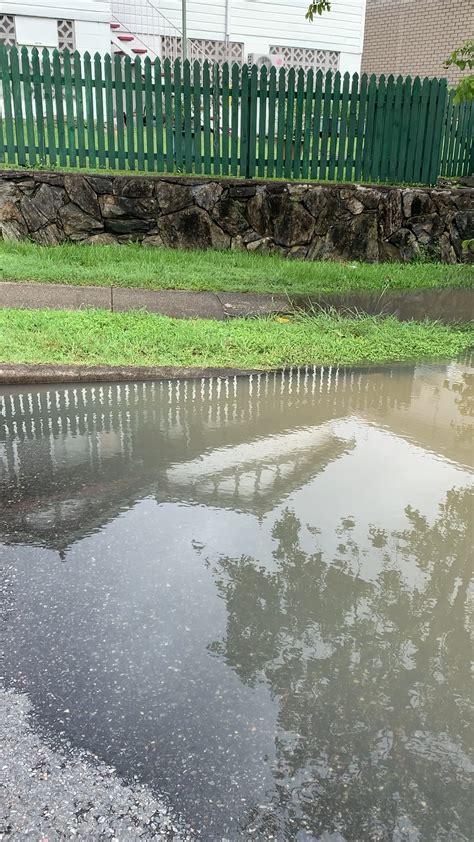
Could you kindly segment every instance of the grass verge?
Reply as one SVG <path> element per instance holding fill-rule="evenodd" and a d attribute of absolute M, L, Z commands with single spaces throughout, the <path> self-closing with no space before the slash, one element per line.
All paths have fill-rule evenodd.
<path fill-rule="evenodd" d="M 321 292 L 347 292 L 361 290 L 375 290 L 460 287 L 472 287 L 474 279 L 473 266 L 426 263 L 403 264 L 399 263 L 375 264 L 301 261 L 285 259 L 279 256 L 225 251 L 186 251 L 143 247 L 139 245 L 79 246 L 75 244 L 47 247 L 25 241 L 20 243 L 0 242 L 0 280 L 6 280 L 102 286 L 108 285 L 154 289 L 181 289 L 269 293 L 314 294 Z"/>
<path fill-rule="evenodd" d="M 436 323 L 399 322 L 392 318 L 347 318 L 325 315 L 296 317 L 291 320 L 274 319 L 217 321 L 203 320 L 184 321 L 140 313 L 111 313 L 103 311 L 2 310 L 0 314 L 0 360 L 4 362 L 93 364 L 260 368 L 313 364 L 354 364 L 358 363 L 453 358 L 474 344 L 474 328 L 467 326 L 446 326 Z"/>

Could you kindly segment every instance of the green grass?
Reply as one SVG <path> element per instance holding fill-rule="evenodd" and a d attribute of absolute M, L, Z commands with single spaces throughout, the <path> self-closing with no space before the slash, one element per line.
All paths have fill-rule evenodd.
<path fill-rule="evenodd" d="M 375 363 L 394 361 L 452 358 L 474 344 L 474 329 L 464 326 L 447 327 L 437 323 L 399 322 L 392 318 L 345 318 L 326 315 L 298 317 L 286 322 L 277 319 L 217 321 L 200 320 L 186 321 L 140 313 L 114 314 L 104 311 L 0 310 L 0 360 L 4 362 L 174 366 L 259 368 L 264 369 L 290 365 Z"/>
<path fill-rule="evenodd" d="M 196 173 L 194 163 L 191 171 L 185 171 L 178 169 L 174 161 L 172 170 L 165 169 L 161 171 L 135 168 L 130 170 L 127 161 L 127 168 L 93 167 L 88 163 L 82 167 L 78 165 L 72 166 L 47 163 L 40 163 L 38 142 L 35 148 L 37 163 L 1 162 L 0 170 L 24 170 L 25 173 L 44 170 L 55 173 L 76 173 L 85 175 L 141 177 L 145 176 L 183 178 L 191 177 L 213 179 L 221 181 L 247 180 L 247 176 L 240 174 L 240 138 L 238 142 L 237 165 L 237 173 L 217 174 L 213 171 L 213 156 L 212 154 L 210 172 Z M 328 184 L 352 184 L 356 181 L 354 169 L 351 179 L 342 178 L 338 179 L 285 176 L 258 175 L 258 162 L 252 180 L 263 182 L 270 182 Z M 421 182 L 405 182 L 398 180 L 360 179 L 356 184 L 369 186 L 380 185 L 387 186 L 428 188 L 428 184 Z M 137 139 L 137 132 L 135 128 L 134 155 L 136 159 Z M 125 153 L 127 156 L 127 135 L 125 131 L 124 140 Z M 164 145 L 163 153 L 166 157 L 166 137 L 163 136 Z M 57 145 L 57 132 L 55 128 L 56 146 L 57 157 L 60 150 Z M 268 147 L 266 143 L 264 156 L 268 158 Z M 26 156 L 29 156 L 28 147 L 26 143 Z M 79 155 L 76 141 L 76 157 Z M 229 170 L 232 165 L 229 157 Z M 205 167 L 201 160 L 201 169 Z M 6 148 L 3 155 L 7 156 Z M 114 147 L 117 149 L 117 139 Z M 96 155 L 98 146 L 96 142 Z M 175 157 L 173 151 L 173 162 Z"/>
<path fill-rule="evenodd" d="M 28 281 L 103 286 L 142 287 L 150 289 L 183 289 L 252 292 L 296 293 L 343 292 L 362 290 L 411 289 L 431 287 L 471 287 L 474 279 L 474 268 L 466 265 L 451 265 L 419 262 L 410 264 L 395 263 L 377 264 L 302 261 L 285 259 L 279 256 L 225 251 L 186 251 L 143 247 L 139 245 L 81 246 L 74 244 L 46 247 L 26 241 L 17 243 L 0 242 L 0 280 Z"/>

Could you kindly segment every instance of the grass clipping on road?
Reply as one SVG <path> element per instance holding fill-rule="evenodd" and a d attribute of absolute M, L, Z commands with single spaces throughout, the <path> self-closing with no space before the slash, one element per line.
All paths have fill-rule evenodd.
<path fill-rule="evenodd" d="M 53 363 L 95 365 L 222 367 L 267 369 L 277 367 L 316 364 L 354 364 L 358 363 L 453 358 L 474 344 L 473 326 L 446 326 L 432 322 L 399 322 L 393 318 L 362 317 L 346 318 L 326 314 L 288 318 L 219 321 L 201 320 L 181 320 L 141 313 L 111 313 L 103 311 L 0 310 L 0 361 L 14 363 Z"/>
<path fill-rule="evenodd" d="M 150 289 L 180 289 L 266 293 L 315 294 L 321 292 L 347 292 L 361 290 L 376 290 L 459 287 L 472 287 L 474 275 L 473 266 L 418 262 L 410 264 L 396 263 L 366 264 L 353 261 L 347 262 L 290 260 L 277 255 L 267 255 L 226 251 L 201 251 L 148 248 L 135 244 L 94 246 L 71 244 L 49 247 L 26 242 L 0 242 L 0 280 L 103 286 L 140 287 Z"/>

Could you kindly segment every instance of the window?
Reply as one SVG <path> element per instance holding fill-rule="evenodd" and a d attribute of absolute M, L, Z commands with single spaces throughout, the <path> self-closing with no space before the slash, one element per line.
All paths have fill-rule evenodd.
<path fill-rule="evenodd" d="M 12 15 L 0 14 L 0 44 L 7 46 L 16 46 L 15 23 L 14 18 Z"/>
<path fill-rule="evenodd" d="M 244 62 L 244 44 L 239 42 L 230 42 L 207 39 L 200 39 L 190 38 L 188 41 L 188 56 L 191 62 L 198 60 L 201 64 L 206 60 L 210 62 L 224 62 L 237 63 L 241 66 Z M 162 36 L 162 59 L 168 58 L 172 60 L 182 57 L 182 40 L 180 37 L 168 36 Z"/>
<path fill-rule="evenodd" d="M 301 69 L 307 71 L 311 69 L 318 71 L 338 70 L 339 64 L 339 52 L 310 48 L 295 47 L 279 45 L 270 45 L 270 55 L 278 55 L 282 57 L 282 66 L 286 69 L 294 68 L 298 70 Z"/>
<path fill-rule="evenodd" d="M 74 22 L 71 20 L 57 20 L 58 46 L 59 51 L 69 50 L 69 52 L 73 52 L 75 48 L 74 27 Z"/>

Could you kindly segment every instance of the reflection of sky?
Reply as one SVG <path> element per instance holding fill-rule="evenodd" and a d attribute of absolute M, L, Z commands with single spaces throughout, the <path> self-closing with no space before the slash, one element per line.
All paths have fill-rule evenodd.
<path fill-rule="evenodd" d="M 203 555 L 237 556 L 249 555 L 271 570 L 274 566 L 270 551 L 277 545 L 270 537 L 273 526 L 285 508 L 293 509 L 303 525 L 319 531 L 317 535 L 305 528 L 301 532 L 302 549 L 310 553 L 322 548 L 329 559 L 339 556 L 337 547 L 349 537 L 338 532 L 342 519 L 353 518 L 354 526 L 350 533 L 361 552 L 355 564 L 360 576 L 371 580 L 379 570 L 381 554 L 374 552 L 369 533 L 371 527 L 388 532 L 387 552 L 396 560 L 396 538 L 390 537 L 390 533 L 402 531 L 410 526 L 404 509 L 409 506 L 433 523 L 439 513 L 439 507 L 450 489 L 473 485 L 472 474 L 450 462 L 384 430 L 353 417 L 324 425 L 339 439 L 355 442 L 355 447 L 342 454 L 301 488 L 293 492 L 259 522 L 254 515 L 202 506 L 197 533 L 194 514 L 185 506 L 181 506 L 181 527 L 183 534 L 203 545 Z M 415 571 L 405 566 L 404 574 L 412 585 Z M 181 465 L 180 470 L 184 473 L 187 465 Z"/>
<path fill-rule="evenodd" d="M 354 418 L 334 422 L 333 429 L 337 437 L 355 440 L 357 444 L 353 450 L 344 454 L 302 489 L 289 496 L 286 505 L 296 510 L 302 522 L 320 529 L 319 542 L 329 557 L 337 555 L 337 546 L 344 538 L 336 533 L 342 518 L 352 517 L 355 523 L 351 533 L 359 548 L 367 550 L 368 555 L 359 559 L 361 577 L 370 579 L 379 571 L 372 566 L 381 556 L 370 552 L 372 545 L 368 537 L 369 528 L 384 529 L 389 533 L 406 529 L 410 525 L 404 511 L 407 506 L 417 510 L 432 524 L 439 513 L 439 507 L 450 489 L 465 487 L 473 484 L 472 474 L 439 457 L 392 434 Z M 315 545 L 315 539 L 309 532 L 302 539 L 302 546 L 308 551 Z M 388 548 L 392 555 L 396 549 L 392 539 Z M 405 568 L 404 572 L 407 576 L 411 572 Z"/>

